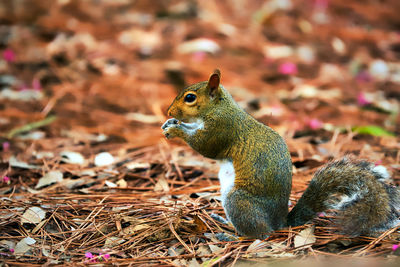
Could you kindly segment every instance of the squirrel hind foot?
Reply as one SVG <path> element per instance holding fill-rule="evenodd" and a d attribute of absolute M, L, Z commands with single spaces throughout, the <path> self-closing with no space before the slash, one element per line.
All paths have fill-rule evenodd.
<path fill-rule="evenodd" d="M 228 234 L 224 232 L 219 232 L 221 233 L 216 233 L 215 236 L 216 239 L 222 242 L 228 242 L 241 240 L 239 239 L 241 238 L 235 235 Z"/>

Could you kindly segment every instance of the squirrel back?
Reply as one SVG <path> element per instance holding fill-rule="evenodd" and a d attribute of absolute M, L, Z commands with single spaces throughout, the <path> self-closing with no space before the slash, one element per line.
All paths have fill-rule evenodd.
<path fill-rule="evenodd" d="M 265 238 L 270 232 L 290 225 L 294 226 L 306 223 L 320 212 L 335 210 L 336 216 L 335 222 L 341 232 L 354 236 L 362 234 L 369 234 L 390 228 L 398 222 L 400 202 L 399 189 L 383 183 L 389 176 L 385 168 L 364 161 L 345 158 L 329 163 L 316 173 L 309 186 L 292 211 L 288 215 L 288 202 L 291 189 L 292 165 L 289 151 L 283 138 L 271 128 L 257 121 L 242 109 L 220 83 L 220 73 L 217 69 L 207 81 L 189 86 L 180 92 L 168 109 L 168 115 L 174 117 L 166 121 L 162 127 L 164 135 L 168 138 L 178 137 L 182 139 L 195 150 L 206 157 L 221 161 L 219 176 L 221 187 L 222 203 L 227 217 L 235 227 L 239 234 L 255 238 Z"/>
<path fill-rule="evenodd" d="M 335 215 L 334 223 L 341 234 L 346 234 L 351 236 L 368 235 L 383 231 L 393 227 L 399 223 L 400 196 L 398 188 L 385 183 L 390 177 L 384 166 L 376 166 L 372 163 L 362 160 L 353 159 L 349 157 L 345 157 L 339 160 L 330 162 L 317 171 L 311 181 L 308 187 L 288 216 L 288 224 L 292 226 L 301 225 L 314 218 L 318 213 L 332 210 Z"/>

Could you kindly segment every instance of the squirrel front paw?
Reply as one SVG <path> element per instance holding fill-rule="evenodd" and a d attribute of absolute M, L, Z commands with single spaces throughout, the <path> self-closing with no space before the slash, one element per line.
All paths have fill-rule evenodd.
<path fill-rule="evenodd" d="M 170 119 L 169 119 L 162 125 L 163 133 L 167 139 L 170 139 L 174 137 L 178 136 L 180 130 L 179 127 L 180 125 L 178 120 L 174 118 Z"/>

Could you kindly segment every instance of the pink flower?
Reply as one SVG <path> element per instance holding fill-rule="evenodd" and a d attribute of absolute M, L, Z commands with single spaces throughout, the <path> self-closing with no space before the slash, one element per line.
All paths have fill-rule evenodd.
<path fill-rule="evenodd" d="M 323 127 L 323 123 L 317 119 L 310 119 L 312 120 L 308 121 L 308 126 L 312 129 L 314 130 L 319 129 Z"/>
<path fill-rule="evenodd" d="M 8 176 L 4 176 L 2 179 L 2 183 L 3 182 L 7 184 L 10 184 L 11 182 L 9 177 Z"/>
<path fill-rule="evenodd" d="M 202 51 L 199 51 L 192 54 L 192 60 L 196 62 L 203 62 L 205 59 L 207 55 L 206 53 Z"/>
<path fill-rule="evenodd" d="M 373 164 L 376 166 L 378 166 L 382 164 L 382 160 L 380 160 L 376 162 Z"/>
<path fill-rule="evenodd" d="M 400 246 L 399 244 L 393 244 L 392 247 L 392 251 L 396 251 Z"/>
<path fill-rule="evenodd" d="M 365 92 L 360 92 L 357 97 L 357 99 L 358 105 L 363 106 L 365 106 L 371 104 L 371 101 L 367 99 L 364 93 Z"/>
<path fill-rule="evenodd" d="M 39 79 L 35 78 L 34 78 L 32 82 L 32 88 L 35 90 L 40 91 L 41 89 L 41 84 Z"/>
<path fill-rule="evenodd" d="M 358 73 L 355 78 L 358 82 L 369 82 L 373 79 L 372 78 L 368 72 L 366 71 L 362 71 Z"/>
<path fill-rule="evenodd" d="M 12 248 L 8 250 L 12 253 L 14 253 L 15 250 Z"/>
<path fill-rule="evenodd" d="M 3 53 L 3 57 L 5 61 L 9 62 L 13 62 L 15 59 L 15 54 L 12 50 L 8 48 L 9 49 L 4 50 Z"/>
<path fill-rule="evenodd" d="M 329 0 L 315 0 L 314 2 L 314 6 L 316 9 L 320 9 L 323 10 L 327 9 L 329 4 Z"/>
<path fill-rule="evenodd" d="M 6 141 L 7 142 L 3 142 L 2 145 L 3 151 L 8 151 L 10 147 L 10 143 Z"/>
<path fill-rule="evenodd" d="M 92 253 L 90 252 L 86 252 L 85 255 L 86 258 L 91 259 L 94 257 Z"/>
<path fill-rule="evenodd" d="M 279 73 L 287 75 L 296 74 L 298 70 L 297 67 L 297 65 L 291 62 L 286 62 L 281 64 L 278 69 Z"/>

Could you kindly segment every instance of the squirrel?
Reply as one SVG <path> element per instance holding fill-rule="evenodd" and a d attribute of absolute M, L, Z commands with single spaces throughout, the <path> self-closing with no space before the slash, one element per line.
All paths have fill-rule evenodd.
<path fill-rule="evenodd" d="M 400 223 L 400 190 L 384 182 L 391 177 L 385 167 L 365 161 L 346 157 L 329 163 L 316 172 L 308 187 L 295 206 L 289 213 L 288 206 L 292 180 L 292 165 L 290 153 L 284 140 L 276 131 L 253 118 L 237 104 L 227 90 L 220 84 L 221 74 L 217 68 L 211 75 L 208 81 L 199 82 L 183 89 L 174 99 L 167 112 L 170 117 L 162 126 L 163 132 L 167 139 L 177 137 L 182 139 L 197 152 L 208 158 L 220 161 L 220 169 L 218 175 L 221 187 L 221 201 L 227 218 L 233 225 L 239 234 L 251 238 L 266 238 L 271 232 L 285 227 L 302 225 L 313 219 L 318 213 L 334 210 L 335 214 L 334 224 L 341 233 L 352 236 L 368 235 L 389 229 Z"/>

